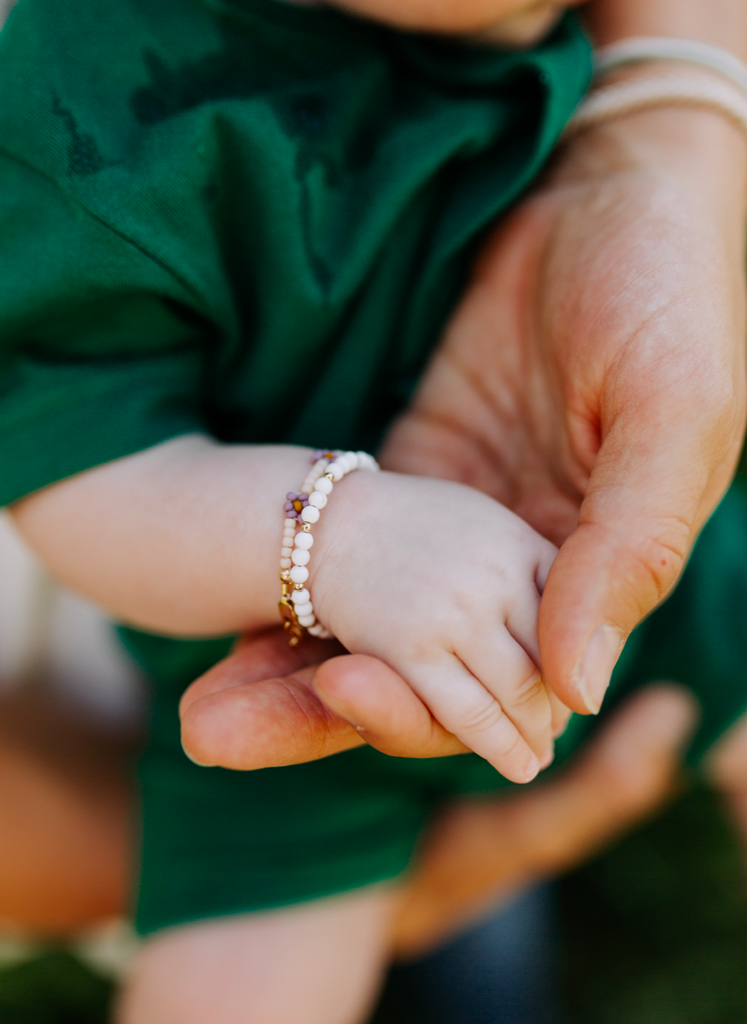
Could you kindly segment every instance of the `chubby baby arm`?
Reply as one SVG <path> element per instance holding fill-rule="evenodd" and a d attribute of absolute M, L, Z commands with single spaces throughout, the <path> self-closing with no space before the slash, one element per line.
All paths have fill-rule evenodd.
<path fill-rule="evenodd" d="M 55 577 L 100 605 L 117 619 L 146 630 L 177 636 L 213 636 L 266 628 L 278 622 L 278 562 L 283 525 L 282 501 L 287 490 L 307 473 L 310 451 L 299 447 L 224 445 L 200 434 L 181 437 L 59 482 L 15 504 L 11 511 L 19 530 Z"/>
<path fill-rule="evenodd" d="M 316 529 L 309 583 L 317 615 L 351 651 L 377 656 L 403 676 L 441 724 L 513 781 L 529 781 L 551 746 L 551 704 L 539 671 L 536 628 L 539 597 L 556 550 L 512 513 L 488 497 L 460 484 L 396 474 L 357 472 L 337 486 Z M 20 530 L 54 575 L 122 620 L 147 630 L 185 636 L 203 636 L 264 629 L 278 622 L 278 559 L 282 533 L 284 493 L 305 478 L 310 451 L 286 446 L 225 446 L 196 434 L 174 440 L 58 483 L 18 503 L 12 511 Z"/>

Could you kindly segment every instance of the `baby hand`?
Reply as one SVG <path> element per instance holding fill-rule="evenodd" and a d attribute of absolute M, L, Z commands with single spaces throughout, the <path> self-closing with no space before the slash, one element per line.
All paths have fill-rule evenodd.
<path fill-rule="evenodd" d="M 541 759 L 551 750 L 552 700 L 541 678 L 537 637 L 537 617 L 541 590 L 557 550 L 509 510 L 471 488 L 449 482 L 388 473 L 371 475 L 359 471 L 337 487 L 318 526 L 309 582 L 318 619 L 352 652 L 375 655 L 400 673 L 445 728 L 514 782 L 528 782 L 539 772 Z"/>

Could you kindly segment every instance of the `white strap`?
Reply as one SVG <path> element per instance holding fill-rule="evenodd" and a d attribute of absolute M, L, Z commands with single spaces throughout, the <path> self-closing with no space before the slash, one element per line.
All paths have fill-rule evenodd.
<path fill-rule="evenodd" d="M 747 66 L 733 54 L 720 48 L 701 41 L 663 37 L 631 37 L 601 48 L 595 53 L 595 66 L 597 73 L 601 74 L 629 64 L 650 61 L 675 61 L 696 64 L 722 75 L 747 94 Z"/>
<path fill-rule="evenodd" d="M 566 136 L 611 119 L 633 113 L 664 106 L 697 107 L 713 110 L 724 116 L 739 128 L 747 137 L 747 97 L 728 83 L 713 79 L 680 75 L 653 75 L 648 77 L 600 88 L 591 93 L 581 104 L 566 127 Z"/>

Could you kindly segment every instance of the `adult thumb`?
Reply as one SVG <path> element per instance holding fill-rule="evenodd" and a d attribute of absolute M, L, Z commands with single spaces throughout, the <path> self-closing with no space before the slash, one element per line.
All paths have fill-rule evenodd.
<path fill-rule="evenodd" d="M 601 706 L 615 665 L 630 632 L 673 588 L 699 532 L 727 488 L 733 470 L 733 452 L 713 465 L 713 453 L 695 430 L 681 429 L 681 418 L 645 432 L 632 416 L 617 422 L 599 452 L 580 513 L 578 526 L 564 543 L 550 571 L 540 606 L 539 636 L 544 678 L 562 702 L 577 712 L 597 714 Z"/>

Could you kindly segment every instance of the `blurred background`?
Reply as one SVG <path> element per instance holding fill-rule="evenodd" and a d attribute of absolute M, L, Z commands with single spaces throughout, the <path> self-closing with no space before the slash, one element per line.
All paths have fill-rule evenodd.
<path fill-rule="evenodd" d="M 518 894 L 476 926 L 422 961 L 393 969 L 371 1024 L 655 1024 L 745 1024 L 747 1020 L 747 874 L 732 826 L 717 797 L 705 787 L 694 784 L 661 816 L 577 871 L 548 885 Z M 102 816 L 109 813 L 108 799 L 119 793 L 121 767 L 135 754 L 144 714 L 143 682 L 118 648 L 105 618 L 93 606 L 54 586 L 19 540 L 6 516 L 0 512 L 0 912 L 0 1024 L 106 1024 L 116 981 L 122 976 L 136 943 L 126 920 L 115 915 L 68 938 L 40 938 L 32 916 L 20 924 L 14 909 L 29 900 L 24 881 L 44 877 L 38 865 L 48 868 L 50 893 L 61 873 L 84 852 L 49 807 L 50 779 L 75 811 L 75 793 L 94 786 Z M 120 811 L 111 818 L 112 852 L 128 825 Z M 16 830 L 34 836 L 33 850 L 16 846 Z M 102 887 L 110 884 L 106 847 L 101 847 Z M 43 883 L 36 893 L 42 919 L 48 910 Z M 13 1 L 0 0 L 0 25 Z M 128 865 L 117 863 L 112 873 L 128 871 Z M 80 811 L 81 834 L 85 831 L 85 813 Z M 78 756 L 69 756 L 70 736 Z M 26 880 L 17 864 L 27 863 Z"/>

